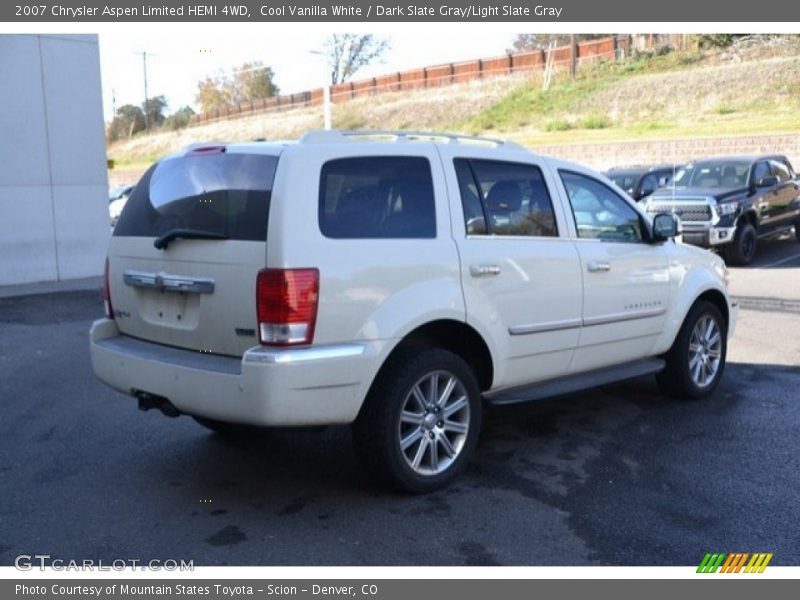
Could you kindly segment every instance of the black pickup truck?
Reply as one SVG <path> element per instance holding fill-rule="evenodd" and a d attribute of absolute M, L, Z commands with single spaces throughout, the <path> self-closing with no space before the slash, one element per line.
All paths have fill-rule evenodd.
<path fill-rule="evenodd" d="M 790 163 L 786 157 L 778 155 L 762 155 L 702 159 L 688 164 L 679 171 L 670 186 L 657 190 L 642 203 L 649 214 L 666 212 L 675 214 L 681 221 L 684 242 L 722 251 L 727 263 L 747 266 L 754 258 L 758 239 L 782 234 L 795 226 L 795 235 L 800 242 L 800 184 Z"/>

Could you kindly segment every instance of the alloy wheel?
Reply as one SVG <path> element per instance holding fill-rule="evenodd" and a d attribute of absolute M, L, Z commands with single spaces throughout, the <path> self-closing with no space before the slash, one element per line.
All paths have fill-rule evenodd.
<path fill-rule="evenodd" d="M 470 408 L 468 396 L 465 386 L 455 375 L 446 371 L 435 371 L 425 375 L 416 382 L 407 395 L 402 406 L 398 428 L 398 441 L 403 457 L 410 468 L 415 472 L 422 475 L 437 475 L 448 469 L 457 458 L 464 446 L 468 435 L 470 418 Z"/>
<path fill-rule="evenodd" d="M 706 314 L 698 320 L 691 334 L 689 345 L 689 371 L 693 381 L 698 387 L 703 388 L 709 386 L 714 380 L 720 368 L 722 349 L 722 334 L 720 326 L 712 316 Z"/>

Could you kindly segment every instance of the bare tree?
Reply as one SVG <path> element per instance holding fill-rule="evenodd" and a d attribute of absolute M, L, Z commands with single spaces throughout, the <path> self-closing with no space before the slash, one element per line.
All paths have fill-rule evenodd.
<path fill-rule="evenodd" d="M 261 61 L 245 62 L 231 74 L 221 73 L 213 77 L 207 77 L 198 83 L 195 100 L 200 107 L 202 112 L 210 112 L 223 109 L 230 106 L 234 106 L 242 102 L 252 102 L 272 97 L 278 94 L 279 89 L 273 80 L 275 75 L 271 67 L 265 66 Z"/>
<path fill-rule="evenodd" d="M 331 83 L 336 84 L 347 80 L 360 69 L 365 66 L 382 60 L 390 45 L 388 40 L 378 38 L 370 34 L 360 34 L 347 33 L 343 34 L 333 34 L 325 41 L 325 51 L 331 70 Z"/>

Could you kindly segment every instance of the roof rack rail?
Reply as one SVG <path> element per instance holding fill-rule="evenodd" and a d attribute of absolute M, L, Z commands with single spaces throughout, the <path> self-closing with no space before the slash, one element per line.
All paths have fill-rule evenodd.
<path fill-rule="evenodd" d="M 399 142 L 416 141 L 437 143 L 457 143 L 469 145 L 488 145 L 510 149 L 526 149 L 517 143 L 500 139 L 449 133 L 421 131 L 389 130 L 311 130 L 301 138 L 300 143 L 308 143 L 312 144 L 331 143 L 346 141 L 388 141 Z"/>
<path fill-rule="evenodd" d="M 230 143 L 217 140 L 208 140 L 210 141 L 195 142 L 188 144 L 183 150 L 188 151 L 194 150 L 198 148 L 209 147 L 213 147 L 226 146 Z"/>

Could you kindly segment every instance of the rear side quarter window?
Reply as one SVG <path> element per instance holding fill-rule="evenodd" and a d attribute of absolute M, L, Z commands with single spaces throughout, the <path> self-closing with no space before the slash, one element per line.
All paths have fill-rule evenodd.
<path fill-rule="evenodd" d="M 430 162 L 425 157 L 394 156 L 341 158 L 326 162 L 321 169 L 319 197 L 319 227 L 324 236 L 335 239 L 373 239 L 436 238 L 435 200 Z"/>

